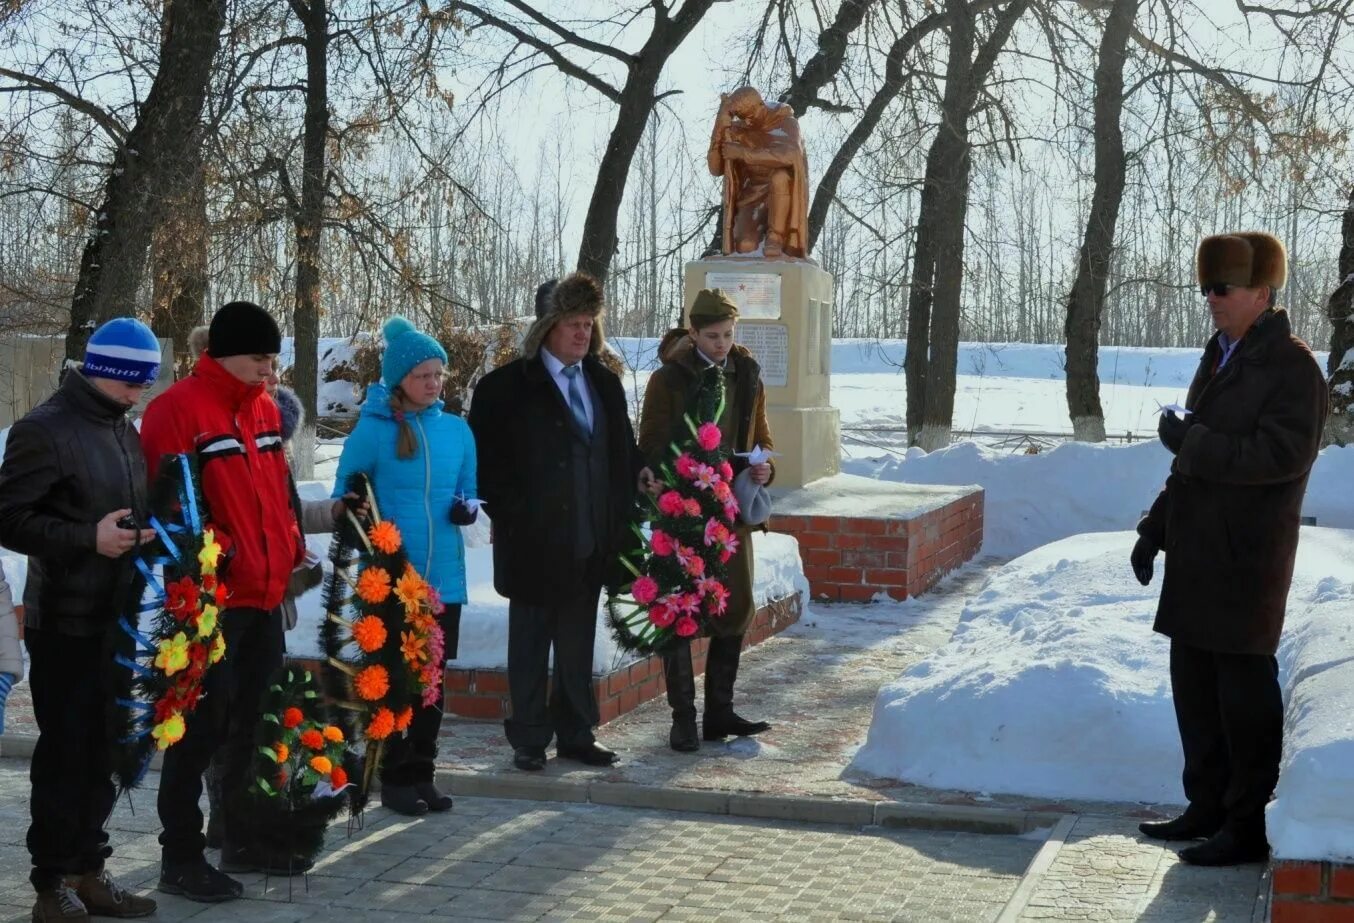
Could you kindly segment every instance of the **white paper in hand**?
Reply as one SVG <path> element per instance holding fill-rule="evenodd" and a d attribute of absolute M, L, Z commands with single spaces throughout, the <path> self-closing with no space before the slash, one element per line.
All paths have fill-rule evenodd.
<path fill-rule="evenodd" d="M 471 512 L 478 512 L 482 505 L 483 501 L 477 498 L 465 498 L 458 493 L 455 498 L 459 502 L 463 503 Z"/>
<path fill-rule="evenodd" d="M 1169 411 L 1174 413 L 1178 416 L 1183 417 L 1189 415 L 1192 411 L 1176 403 L 1163 405 L 1158 402 L 1158 408 L 1163 413 Z"/>
<path fill-rule="evenodd" d="M 755 444 L 752 450 L 748 452 L 735 452 L 734 454 L 739 457 L 746 458 L 750 465 L 758 465 L 766 463 L 773 457 L 777 457 L 780 453 L 761 447 L 760 444 Z"/>

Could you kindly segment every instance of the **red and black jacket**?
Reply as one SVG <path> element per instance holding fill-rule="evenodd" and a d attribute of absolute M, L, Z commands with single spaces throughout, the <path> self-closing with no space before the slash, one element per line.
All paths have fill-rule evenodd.
<path fill-rule="evenodd" d="M 201 470 L 201 489 L 212 527 L 230 561 L 221 574 L 230 591 L 228 606 L 271 610 L 282 603 L 291 572 L 304 558 L 304 547 L 293 502 L 289 471 L 283 450 L 279 409 L 260 384 L 250 386 L 238 380 L 208 355 L 202 355 L 190 376 L 180 381 L 150 403 L 141 422 L 141 442 L 149 468 L 156 468 L 164 454 L 195 453 Z"/>

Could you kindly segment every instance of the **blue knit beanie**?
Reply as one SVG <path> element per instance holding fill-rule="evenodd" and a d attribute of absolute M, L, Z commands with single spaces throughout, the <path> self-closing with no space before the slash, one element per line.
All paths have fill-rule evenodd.
<path fill-rule="evenodd" d="M 382 383 L 392 391 L 412 369 L 423 361 L 434 358 L 440 359 L 444 364 L 448 361 L 447 353 L 436 339 L 417 330 L 410 321 L 401 316 L 395 316 L 386 321 L 383 327 L 383 334 L 386 344 L 382 360 Z"/>
<path fill-rule="evenodd" d="M 152 384 L 158 376 L 161 358 L 160 344 L 148 326 L 135 318 L 121 317 L 106 322 L 94 331 L 87 343 L 82 369 L 86 377 L 111 379 L 134 384 Z"/>

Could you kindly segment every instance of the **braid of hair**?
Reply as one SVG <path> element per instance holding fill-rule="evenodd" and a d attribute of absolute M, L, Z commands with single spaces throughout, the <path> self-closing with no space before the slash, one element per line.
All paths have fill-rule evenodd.
<path fill-rule="evenodd" d="M 403 407 L 403 392 L 397 387 L 391 390 L 390 406 L 399 428 L 397 439 L 396 452 L 397 458 L 404 460 L 412 459 L 417 455 L 418 447 L 418 442 L 412 426 L 407 420 Z"/>

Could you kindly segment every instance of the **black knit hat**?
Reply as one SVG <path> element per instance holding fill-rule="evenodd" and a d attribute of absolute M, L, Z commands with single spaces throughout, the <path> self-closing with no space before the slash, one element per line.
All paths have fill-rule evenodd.
<path fill-rule="evenodd" d="M 215 359 L 238 355 L 274 355 L 281 352 L 281 335 L 277 322 L 263 309 L 254 303 L 243 301 L 233 301 L 220 308 L 212 318 L 209 326 L 207 352 Z"/>

